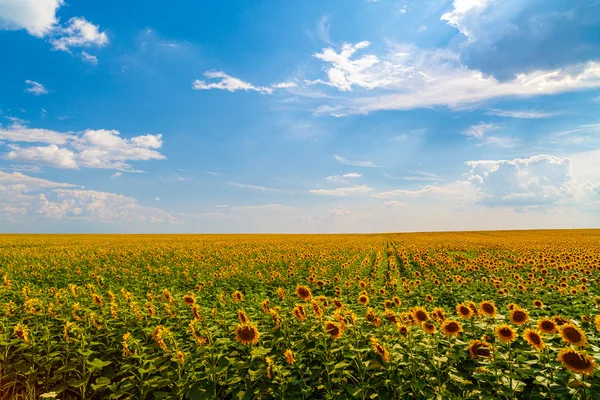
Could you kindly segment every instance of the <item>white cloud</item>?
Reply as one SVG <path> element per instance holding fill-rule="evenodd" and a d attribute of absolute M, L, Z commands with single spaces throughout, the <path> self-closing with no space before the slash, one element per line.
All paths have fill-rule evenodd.
<path fill-rule="evenodd" d="M 78 168 L 78 164 L 75 158 L 75 154 L 71 151 L 53 144 L 48 146 L 35 146 L 23 148 L 16 146 L 4 156 L 6 159 L 20 162 L 28 162 L 51 166 L 57 168 L 74 169 Z"/>
<path fill-rule="evenodd" d="M 479 21 L 481 13 L 485 10 L 489 2 L 488 0 L 453 0 L 453 10 L 440 16 L 442 21 L 447 21 L 448 25 L 454 26 L 464 35 L 471 40 L 475 39 L 473 31 L 471 27 L 475 25 L 479 26 Z"/>
<path fill-rule="evenodd" d="M 114 178 L 119 177 L 123 175 L 122 172 L 118 171 L 111 175 L 111 178 Z"/>
<path fill-rule="evenodd" d="M 61 145 L 63 145 L 75 136 L 46 129 L 27 128 L 19 122 L 13 124 L 9 127 L 5 128 L 0 127 L 0 139 L 2 139 L 13 142 L 42 143 Z"/>
<path fill-rule="evenodd" d="M 408 171 L 406 172 L 410 173 L 414 175 L 402 176 L 397 176 L 384 172 L 383 175 L 388 178 L 396 180 L 415 181 L 440 181 L 441 179 L 435 174 L 422 171 L 416 171 L 412 172 Z"/>
<path fill-rule="evenodd" d="M 81 56 L 84 61 L 93 65 L 97 65 L 98 64 L 98 60 L 96 56 L 88 54 L 87 52 L 83 51 L 82 50 Z"/>
<path fill-rule="evenodd" d="M 34 173 L 38 173 L 42 172 L 42 170 L 39 166 L 33 165 L 11 165 L 10 168 L 13 171 L 27 172 Z"/>
<path fill-rule="evenodd" d="M 55 182 L 28 176 L 18 172 L 8 173 L 0 171 L 0 218 L 8 215 L 20 217 L 30 217 L 40 216 L 57 219 L 67 219 L 82 220 L 90 222 L 114 223 L 129 222 L 176 223 L 175 219 L 164 211 L 157 208 L 143 206 L 138 203 L 136 199 L 117 194 L 90 190 L 74 189 L 75 185 Z M 55 196 L 56 200 L 52 200 Z"/>
<path fill-rule="evenodd" d="M 362 177 L 362 173 L 358 173 L 352 172 L 353 173 L 348 173 L 341 175 L 334 175 L 326 177 L 325 179 L 332 182 L 336 182 L 349 183 L 346 179 L 354 179 Z"/>
<path fill-rule="evenodd" d="M 379 167 L 370 161 L 351 161 L 341 157 L 337 155 L 334 155 L 334 158 L 340 163 L 346 165 L 362 167 Z"/>
<path fill-rule="evenodd" d="M 283 190 L 261 186 L 246 184 L 239 183 L 235 182 L 226 182 L 232 186 L 243 189 L 247 189 L 252 191 L 261 192 L 269 192 L 280 193 L 284 192 Z"/>
<path fill-rule="evenodd" d="M 406 204 L 406 203 L 394 200 L 388 200 L 390 201 L 385 201 L 385 203 L 386 207 L 391 208 L 405 206 Z"/>
<path fill-rule="evenodd" d="M 417 30 L 417 32 L 423 32 L 427 30 L 428 29 L 426 25 L 421 25 Z"/>
<path fill-rule="evenodd" d="M 282 211 L 291 210 L 295 208 L 279 204 L 267 204 L 265 205 L 245 206 L 241 206 L 231 207 L 231 211 L 246 212 L 271 211 Z"/>
<path fill-rule="evenodd" d="M 37 37 L 43 37 L 53 30 L 58 21 L 56 17 L 56 12 L 58 8 L 64 4 L 64 0 L 2 0 L 0 3 L 0 29 L 16 30 L 25 29 L 30 34 Z"/>
<path fill-rule="evenodd" d="M 373 197 L 382 199 L 398 197 L 412 198 L 421 197 L 429 195 L 451 195 L 457 193 L 456 189 L 448 185 L 440 186 L 428 185 L 415 190 L 399 189 L 388 191 L 381 192 L 373 195 Z"/>
<path fill-rule="evenodd" d="M 221 71 L 208 71 L 203 74 L 207 79 L 217 79 L 218 82 L 207 83 L 206 81 L 196 80 L 192 83 L 192 88 L 195 90 L 203 90 L 218 89 L 233 92 L 240 90 L 249 91 L 255 91 L 264 94 L 271 94 L 274 90 L 269 87 L 258 87 L 237 78 L 232 77 Z"/>
<path fill-rule="evenodd" d="M 362 195 L 374 191 L 371 187 L 364 185 L 358 185 L 356 186 L 348 187 L 332 189 L 315 189 L 309 190 L 310 193 L 319 195 L 332 196 L 338 196 L 342 197 L 347 196 Z"/>
<path fill-rule="evenodd" d="M 472 168 L 468 175 L 469 182 L 478 190 L 481 196 L 479 203 L 485 205 L 493 207 L 500 206 L 507 206 L 519 208 L 535 206 L 540 207 L 563 204 L 574 203 L 589 205 L 598 204 L 600 200 L 600 184 L 593 184 L 589 182 L 578 183 L 571 174 L 571 159 L 545 155 L 537 155 L 526 158 L 519 158 L 511 160 L 495 160 L 473 161 L 466 162 Z"/>
<path fill-rule="evenodd" d="M 483 140 L 486 134 L 491 131 L 496 130 L 500 127 L 491 123 L 485 123 L 481 122 L 481 123 L 471 126 L 464 131 L 463 130 L 463 134 L 478 139 Z"/>
<path fill-rule="evenodd" d="M 350 92 L 355 88 L 359 89 L 355 95 L 348 94 L 344 97 L 324 98 L 328 102 L 315 109 L 316 114 L 335 114 L 367 113 L 380 110 L 401 110 L 437 106 L 456 108 L 475 105 L 489 100 L 510 97 L 536 96 L 553 94 L 600 87 L 600 62 L 588 62 L 554 70 L 537 70 L 516 75 L 513 79 L 501 81 L 476 69 L 470 69 L 461 63 L 459 55 L 448 50 L 422 51 L 410 46 L 391 45 L 385 56 L 367 55 L 352 61 L 351 57 L 359 50 L 368 47 L 369 42 L 361 42 L 355 45 L 345 44 L 340 53 L 330 48 L 314 56 L 332 66 L 325 68 L 329 80 L 318 79 L 307 82 L 314 84 L 321 84 L 335 88 L 343 92 Z M 305 96 L 311 96 L 309 91 Z"/>
<path fill-rule="evenodd" d="M 329 16 L 327 15 L 323 15 L 318 24 L 318 35 L 321 40 L 326 43 L 330 45 L 334 45 L 330 37 L 330 35 L 329 30 L 330 32 Z"/>
<path fill-rule="evenodd" d="M 66 26 L 58 28 L 55 32 L 55 37 L 50 40 L 51 43 L 54 49 L 70 52 L 71 47 L 102 47 L 108 44 L 109 39 L 106 33 L 98 31 L 100 27 L 89 22 L 84 18 L 80 17 L 74 17 L 76 18 L 71 18 Z"/>
<path fill-rule="evenodd" d="M 271 85 L 272 88 L 279 89 L 285 89 L 290 88 L 297 87 L 297 84 L 294 82 L 282 82 L 278 83 Z"/>
<path fill-rule="evenodd" d="M 489 109 L 486 113 L 488 115 L 493 115 L 503 117 L 515 118 L 526 119 L 535 119 L 552 117 L 554 114 L 534 111 L 512 110 Z"/>
<path fill-rule="evenodd" d="M 25 83 L 26 83 L 26 87 L 25 91 L 29 93 L 31 93 L 37 96 L 43 94 L 47 94 L 48 90 L 41 84 L 37 82 L 30 80 L 26 80 Z"/>
<path fill-rule="evenodd" d="M 342 91 L 351 91 L 353 86 L 358 86 L 369 89 L 380 86 L 384 83 L 371 79 L 373 75 L 365 74 L 367 70 L 379 62 L 378 58 L 373 55 L 368 55 L 356 60 L 349 60 L 358 50 L 366 48 L 370 46 L 370 42 L 366 41 L 362 41 L 354 45 L 347 43 L 343 44 L 342 49 L 339 54 L 331 48 L 323 49 L 322 53 L 313 54 L 313 57 L 332 64 L 333 66 L 326 69 L 329 80 L 327 84 L 336 88 Z"/>
<path fill-rule="evenodd" d="M 11 151 L 4 155 L 5 158 L 22 162 L 29 162 L 63 168 L 99 168 L 125 170 L 132 170 L 131 161 L 161 160 L 167 158 L 158 151 L 162 146 L 162 134 L 142 135 L 128 139 L 120 137 L 120 132 L 115 130 L 86 130 L 77 134 L 71 133 L 63 133 L 49 130 L 27 128 L 18 122 L 6 129 L 0 128 L 0 139 L 18 143 L 41 143 L 50 144 L 46 146 L 38 146 L 22 147 L 18 145 L 10 145 Z"/>

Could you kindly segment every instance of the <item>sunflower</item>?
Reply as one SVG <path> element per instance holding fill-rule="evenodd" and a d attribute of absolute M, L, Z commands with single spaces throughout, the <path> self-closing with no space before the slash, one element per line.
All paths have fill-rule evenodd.
<path fill-rule="evenodd" d="M 342 333 L 342 331 L 341 327 L 337 323 L 330 321 L 329 321 L 325 323 L 324 328 L 325 332 L 330 335 L 331 339 L 336 339 L 340 337 Z"/>
<path fill-rule="evenodd" d="M 29 343 L 28 333 L 24 326 L 20 323 L 14 327 L 14 335 L 25 343 Z"/>
<path fill-rule="evenodd" d="M 541 308 L 543 308 L 544 305 L 542 301 L 538 299 L 534 300 L 533 303 L 534 307 Z"/>
<path fill-rule="evenodd" d="M 389 353 L 385 347 L 381 344 L 379 342 L 376 337 L 372 337 L 371 340 L 373 350 L 381 356 L 383 361 L 386 362 L 389 360 Z"/>
<path fill-rule="evenodd" d="M 369 298 L 366 294 L 362 293 L 358 298 L 358 302 L 363 305 L 364 305 L 368 304 L 369 300 Z"/>
<path fill-rule="evenodd" d="M 239 310 L 237 315 L 239 320 L 241 324 L 246 324 L 250 322 L 248 317 L 246 313 L 242 310 Z"/>
<path fill-rule="evenodd" d="M 482 301 L 480 304 L 480 308 L 483 314 L 484 314 L 492 318 L 494 318 L 496 314 L 497 311 L 494 303 L 490 301 Z"/>
<path fill-rule="evenodd" d="M 490 344 L 484 341 L 478 340 L 472 340 L 469 345 L 468 349 L 472 359 L 475 359 L 479 357 L 491 357 L 491 348 L 492 348 Z"/>
<path fill-rule="evenodd" d="M 428 321 L 423 321 L 422 323 L 422 327 L 425 332 L 431 334 L 435 334 L 436 332 L 436 328 L 434 324 Z"/>
<path fill-rule="evenodd" d="M 446 320 L 441 327 L 441 328 L 443 332 L 446 336 L 458 336 L 461 331 L 462 333 L 462 326 L 458 321 L 452 320 Z"/>
<path fill-rule="evenodd" d="M 239 324 L 235 331 L 236 341 L 242 344 L 254 344 L 258 343 L 260 335 L 256 327 L 250 324 Z"/>
<path fill-rule="evenodd" d="M 566 367 L 570 370 L 576 373 L 587 375 L 592 375 L 597 365 L 593 358 L 585 353 L 569 348 L 565 348 L 561 350 L 557 358 Z"/>
<path fill-rule="evenodd" d="M 183 364 L 184 362 L 185 356 L 183 355 L 185 354 L 180 351 L 177 351 L 176 355 L 177 359 L 177 361 L 179 364 Z"/>
<path fill-rule="evenodd" d="M 515 325 L 522 325 L 528 322 L 529 320 L 529 315 L 527 311 L 523 309 L 516 307 L 511 310 L 510 315 L 510 321 Z"/>
<path fill-rule="evenodd" d="M 556 325 L 561 326 L 567 323 L 568 323 L 572 322 L 568 319 L 558 315 L 556 315 L 552 317 L 552 319 L 555 323 Z"/>
<path fill-rule="evenodd" d="M 405 325 L 401 324 L 396 324 L 396 327 L 398 331 L 401 335 L 406 337 L 407 336 L 409 332 L 409 328 Z"/>
<path fill-rule="evenodd" d="M 284 353 L 284 357 L 286 358 L 286 362 L 291 365 L 295 363 L 295 361 L 293 353 L 290 349 L 286 349 Z"/>
<path fill-rule="evenodd" d="M 429 315 L 426 310 L 425 308 L 418 306 L 414 307 L 410 310 L 416 322 L 420 323 L 428 320 L 429 319 Z"/>
<path fill-rule="evenodd" d="M 323 315 L 323 312 L 318 301 L 316 301 L 312 300 L 311 303 L 314 312 L 318 319 L 322 319 Z"/>
<path fill-rule="evenodd" d="M 243 300 L 243 296 L 241 292 L 240 291 L 236 291 L 232 293 L 232 298 L 237 302 L 242 302 Z"/>
<path fill-rule="evenodd" d="M 307 301 L 311 299 L 312 295 L 310 289 L 306 286 L 298 285 L 296 291 L 297 296 L 302 300 Z"/>
<path fill-rule="evenodd" d="M 541 332 L 538 331 L 534 329 L 526 329 L 523 334 L 523 338 L 529 343 L 531 347 L 539 351 L 541 351 L 545 348 L 545 344 L 541 336 Z"/>
<path fill-rule="evenodd" d="M 343 307 L 343 303 L 338 299 L 336 298 L 335 297 L 332 301 L 334 305 L 337 309 L 341 309 Z"/>
<path fill-rule="evenodd" d="M 267 299 L 266 299 L 261 302 L 261 307 L 264 313 L 266 314 L 270 314 L 270 308 L 269 310 L 270 301 Z"/>
<path fill-rule="evenodd" d="M 306 313 L 303 306 L 298 304 L 299 305 L 296 305 L 292 312 L 295 317 L 300 321 L 304 321 L 307 318 Z"/>
<path fill-rule="evenodd" d="M 546 318 L 542 319 L 538 322 L 538 328 L 543 332 L 547 334 L 552 334 L 557 333 L 557 326 L 555 322 L 551 319 Z"/>
<path fill-rule="evenodd" d="M 398 298 L 400 297 L 394 296 L 392 300 L 393 300 L 393 301 L 396 305 L 397 306 L 401 305 L 401 300 Z"/>
<path fill-rule="evenodd" d="M 503 325 L 500 325 L 495 328 L 495 332 L 498 338 L 499 339 L 507 343 L 509 343 L 513 341 L 517 338 L 517 334 L 516 333 L 511 326 L 510 326 L 506 324 L 501 324 Z"/>
<path fill-rule="evenodd" d="M 438 307 L 437 307 L 432 311 L 431 315 L 434 320 L 438 322 L 442 322 L 446 319 L 445 312 L 442 308 Z"/>
<path fill-rule="evenodd" d="M 600 315 L 597 315 L 594 317 L 594 321 L 596 329 L 597 330 L 600 332 Z"/>
<path fill-rule="evenodd" d="M 277 290 L 277 295 L 279 296 L 280 300 L 284 300 L 285 296 L 285 292 L 280 286 Z"/>
<path fill-rule="evenodd" d="M 458 306 L 457 304 L 456 310 L 457 314 L 461 317 L 467 319 L 471 318 L 472 314 L 472 310 L 467 305 L 463 304 L 459 304 Z"/>
<path fill-rule="evenodd" d="M 473 316 L 478 316 L 479 314 L 479 309 L 475 303 L 471 301 L 469 301 L 464 304 L 471 309 Z"/>
<path fill-rule="evenodd" d="M 585 347 L 587 344 L 587 340 L 583 332 L 577 327 L 574 324 L 568 323 L 561 326 L 559 330 L 561 336 L 566 343 L 580 347 Z"/>
<path fill-rule="evenodd" d="M 192 305 L 195 303 L 195 299 L 193 295 L 191 294 L 187 294 L 183 296 L 183 299 L 186 304 L 191 306 Z"/>

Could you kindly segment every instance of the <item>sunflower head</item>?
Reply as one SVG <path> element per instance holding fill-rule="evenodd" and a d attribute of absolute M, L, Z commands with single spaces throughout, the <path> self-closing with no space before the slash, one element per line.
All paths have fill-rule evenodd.
<path fill-rule="evenodd" d="M 380 355 L 383 361 L 385 362 L 389 361 L 389 353 L 385 347 L 374 337 L 372 337 L 371 340 L 373 350 Z"/>
<path fill-rule="evenodd" d="M 363 305 L 364 305 L 368 304 L 369 300 L 369 298 L 366 294 L 362 293 L 358 298 L 358 302 Z"/>
<path fill-rule="evenodd" d="M 312 295 L 311 291 L 309 290 L 311 289 L 306 286 L 298 285 L 296 289 L 296 293 L 298 297 L 302 300 L 307 301 L 311 299 Z"/>
<path fill-rule="evenodd" d="M 483 314 L 493 318 L 496 314 L 496 308 L 493 302 L 489 301 L 482 301 L 480 304 L 480 308 Z"/>
<path fill-rule="evenodd" d="M 462 330 L 462 326 L 458 321 L 452 320 L 447 320 L 442 324 L 441 329 L 446 336 L 458 336 Z"/>
<path fill-rule="evenodd" d="M 239 324 L 235 331 L 236 341 L 242 344 L 254 344 L 258 343 L 260 334 L 255 326 L 250 324 Z"/>
<path fill-rule="evenodd" d="M 237 314 L 239 322 L 242 324 L 246 324 L 250 322 L 248 317 L 246 313 L 242 310 L 238 310 L 238 314 Z"/>
<path fill-rule="evenodd" d="M 398 323 L 396 326 L 397 329 L 400 334 L 405 337 L 408 336 L 409 332 L 409 328 L 406 325 Z"/>
<path fill-rule="evenodd" d="M 548 334 L 552 334 L 557 333 L 557 325 L 553 320 L 548 318 L 543 318 L 545 319 L 541 319 L 538 323 L 538 328 L 544 333 Z"/>
<path fill-rule="evenodd" d="M 587 340 L 583 331 L 573 324 L 569 323 L 562 325 L 559 329 L 560 334 L 564 342 L 568 344 L 580 347 L 585 347 L 587 344 Z"/>
<path fill-rule="evenodd" d="M 531 347 L 538 351 L 542 351 L 545 347 L 545 344 L 541 335 L 541 332 L 538 331 L 533 329 L 526 329 L 523 334 L 523 338 L 528 342 Z"/>
<path fill-rule="evenodd" d="M 437 307 L 432 311 L 431 315 L 434 320 L 438 322 L 442 322 L 446 319 L 445 312 L 442 308 L 438 307 Z"/>
<path fill-rule="evenodd" d="M 297 304 L 293 310 L 292 312 L 295 318 L 296 317 L 299 321 L 303 321 L 306 320 L 307 316 L 303 306 L 301 304 Z"/>
<path fill-rule="evenodd" d="M 341 336 L 342 332 L 342 330 L 339 324 L 335 322 L 329 321 L 327 322 L 326 322 L 324 327 L 325 333 L 329 334 L 332 339 L 337 339 Z"/>
<path fill-rule="evenodd" d="M 429 334 L 435 334 L 436 332 L 436 327 L 432 322 L 428 321 L 423 321 L 422 323 L 422 327 L 425 332 Z"/>
<path fill-rule="evenodd" d="M 291 365 L 295 363 L 295 361 L 293 353 L 290 349 L 288 349 L 284 352 L 284 356 L 286 360 L 286 362 L 290 365 Z"/>
<path fill-rule="evenodd" d="M 600 315 L 596 315 L 594 318 L 594 322 L 596 329 L 596 330 L 600 332 Z"/>
<path fill-rule="evenodd" d="M 195 299 L 193 295 L 191 294 L 187 294 L 183 296 L 183 299 L 186 304 L 191 306 L 192 305 L 195 303 Z"/>
<path fill-rule="evenodd" d="M 243 300 L 243 294 L 239 291 L 235 291 L 234 293 L 233 291 L 232 298 L 237 302 L 242 302 Z"/>
<path fill-rule="evenodd" d="M 592 375 L 597 365 L 593 358 L 585 353 L 580 351 L 575 350 L 571 348 L 564 348 L 559 354 L 557 359 L 567 368 L 573 372 L 585 375 Z"/>
<path fill-rule="evenodd" d="M 396 306 L 402 305 L 401 304 L 401 300 L 398 298 L 400 297 L 394 296 L 393 299 L 392 299 Z"/>
<path fill-rule="evenodd" d="M 500 325 L 495 328 L 495 332 L 498 339 L 507 343 L 509 343 L 513 341 L 517 338 L 517 334 L 511 326 L 506 324 L 501 324 L 503 325 Z"/>
<path fill-rule="evenodd" d="M 472 340 L 469 345 L 468 348 L 471 358 L 475 359 L 479 357 L 483 357 L 486 358 L 491 356 L 491 348 L 492 348 L 490 344 L 484 341 L 478 340 Z"/>
<path fill-rule="evenodd" d="M 538 299 L 534 300 L 533 303 L 534 307 L 539 308 L 543 308 L 544 305 L 542 301 Z"/>
<path fill-rule="evenodd" d="M 528 322 L 529 319 L 529 315 L 527 311 L 518 307 L 514 307 L 510 312 L 510 321 L 515 325 L 522 325 Z"/>
<path fill-rule="evenodd" d="M 464 304 L 460 304 L 456 306 L 456 311 L 459 316 L 463 318 L 468 319 L 472 317 L 473 313 L 471 309 L 471 308 Z"/>

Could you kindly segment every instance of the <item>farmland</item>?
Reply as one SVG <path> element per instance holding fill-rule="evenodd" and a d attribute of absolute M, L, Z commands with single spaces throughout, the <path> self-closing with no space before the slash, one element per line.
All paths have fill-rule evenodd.
<path fill-rule="evenodd" d="M 0 399 L 38 399 L 41 395 L 63 399 L 100 398 L 129 399 L 274 398 L 440 398 L 594 398 L 600 391 L 600 285 L 600 230 L 571 231 L 538 231 L 347 235 L 0 235 Z"/>

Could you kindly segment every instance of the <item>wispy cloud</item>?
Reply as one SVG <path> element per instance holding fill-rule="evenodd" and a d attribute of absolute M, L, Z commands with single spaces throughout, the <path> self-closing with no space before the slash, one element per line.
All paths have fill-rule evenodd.
<path fill-rule="evenodd" d="M 357 185 L 359 186 L 346 187 L 342 188 L 330 189 L 317 189 L 309 190 L 310 193 L 318 195 L 331 196 L 337 196 L 341 197 L 366 194 L 374 190 L 372 188 L 365 185 Z"/>
<path fill-rule="evenodd" d="M 287 206 L 279 204 L 264 204 L 266 205 L 245 206 L 241 206 L 231 207 L 231 211 L 246 212 L 269 211 L 280 211 L 293 210 L 294 207 Z"/>
<path fill-rule="evenodd" d="M 340 163 L 345 165 L 361 167 L 379 167 L 379 166 L 370 161 L 351 161 L 337 155 L 334 155 L 334 158 Z"/>
<path fill-rule="evenodd" d="M 234 182 L 225 182 L 230 185 L 238 188 L 245 189 L 252 191 L 259 192 L 284 193 L 285 191 L 284 190 L 262 186 L 256 185 L 246 184 Z"/>
<path fill-rule="evenodd" d="M 493 115 L 503 117 L 525 119 L 535 119 L 548 118 L 556 115 L 557 114 L 533 111 L 517 110 L 508 110 L 494 109 L 490 109 L 485 113 L 488 115 Z"/>
<path fill-rule="evenodd" d="M 384 176 L 390 179 L 398 180 L 413 181 L 441 181 L 441 179 L 435 174 L 425 172 L 421 171 L 417 171 L 411 172 L 412 171 L 407 171 L 410 175 L 401 176 L 397 176 L 383 172 Z"/>
<path fill-rule="evenodd" d="M 35 81 L 29 80 L 25 80 L 26 86 L 25 91 L 29 93 L 31 93 L 37 96 L 42 94 L 46 94 L 49 92 L 48 91 L 42 84 Z"/>
<path fill-rule="evenodd" d="M 333 46 L 334 44 L 330 37 L 330 29 L 329 16 L 327 15 L 323 15 L 318 24 L 318 35 L 321 40 L 330 45 Z"/>

